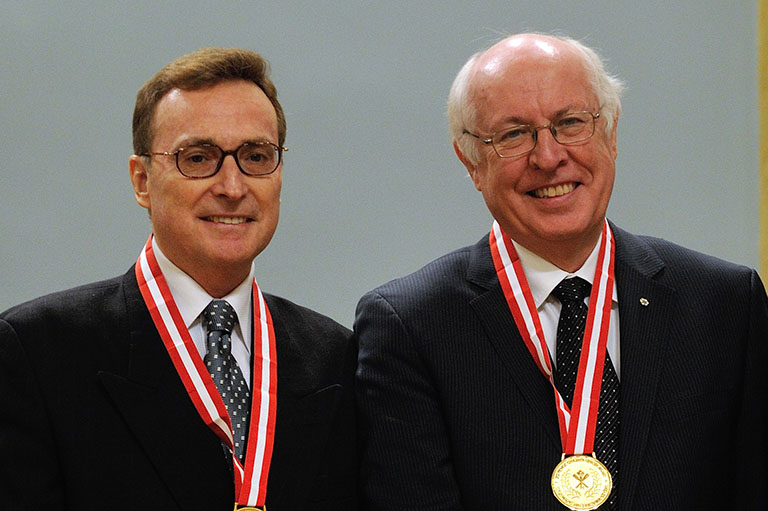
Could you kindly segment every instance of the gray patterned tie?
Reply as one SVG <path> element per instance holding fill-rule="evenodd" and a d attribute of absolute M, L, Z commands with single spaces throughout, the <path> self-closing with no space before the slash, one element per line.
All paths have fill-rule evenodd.
<path fill-rule="evenodd" d="M 202 317 L 207 333 L 205 363 L 228 411 L 232 422 L 235 450 L 235 454 L 242 463 L 244 458 L 248 427 L 248 420 L 250 400 L 250 393 L 240 369 L 231 353 L 231 332 L 237 322 L 237 317 L 234 310 L 230 304 L 224 300 L 213 300 L 203 312 Z"/>
<path fill-rule="evenodd" d="M 591 284 L 578 277 L 564 279 L 552 292 L 562 304 L 557 333 L 555 384 L 563 398 L 570 407 L 572 403 L 588 310 L 583 298 L 589 296 Z M 617 510 L 618 493 L 617 489 L 619 422 L 619 381 L 609 355 L 606 350 L 595 440 L 595 452 L 597 457 L 610 471 L 613 481 L 613 490 L 607 502 L 601 509 L 606 510 Z"/>

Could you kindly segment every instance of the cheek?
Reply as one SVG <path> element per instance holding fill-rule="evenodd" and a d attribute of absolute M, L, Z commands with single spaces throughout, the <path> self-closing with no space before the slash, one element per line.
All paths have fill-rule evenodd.
<path fill-rule="evenodd" d="M 279 180 L 273 183 L 269 183 L 269 186 L 262 186 L 253 190 L 253 193 L 256 198 L 260 208 L 265 216 L 269 216 L 276 217 L 279 211 L 281 190 L 281 181 Z"/>
<path fill-rule="evenodd" d="M 189 194 L 180 195 L 180 191 L 169 191 L 153 203 L 157 215 L 163 215 L 167 221 L 175 223 L 180 223 L 191 214 L 194 214 L 194 201 Z"/>
<path fill-rule="evenodd" d="M 604 185 L 609 193 L 612 188 L 615 175 L 615 161 L 608 150 L 599 156 L 600 157 L 596 163 L 597 168 L 600 175 L 598 177 L 604 184 Z"/>
<path fill-rule="evenodd" d="M 515 189 L 515 184 L 510 178 L 502 173 L 497 172 L 487 176 L 484 183 L 484 187 L 482 191 L 483 197 L 487 207 L 493 216 L 499 218 L 504 218 L 508 216 L 512 210 L 516 211 L 519 207 L 518 198 L 518 194 Z"/>
<path fill-rule="evenodd" d="M 525 168 L 521 166 L 509 164 L 509 165 L 501 165 L 489 170 L 486 175 L 484 185 L 486 189 L 494 195 L 501 196 L 508 196 L 517 193 L 518 188 L 524 179 Z"/>
<path fill-rule="evenodd" d="M 606 207 L 612 193 L 615 175 L 615 170 L 613 165 L 613 161 L 607 158 L 603 158 L 595 162 L 592 168 L 592 188 L 595 199 Z"/>
<path fill-rule="evenodd" d="M 152 207 L 157 210 L 171 210 L 185 207 L 189 209 L 204 191 L 206 184 L 201 181 L 185 181 L 177 178 L 167 169 L 163 169 L 162 173 L 159 173 L 148 180 L 148 190 Z"/>
<path fill-rule="evenodd" d="M 282 179 L 277 179 L 269 188 L 269 192 L 270 200 L 274 202 L 279 202 L 281 193 L 282 185 Z"/>
<path fill-rule="evenodd" d="M 614 161 L 610 155 L 609 147 L 602 145 L 591 150 L 581 151 L 575 151 L 571 153 L 571 158 L 591 175 L 592 181 L 602 184 L 613 180 L 614 166 Z"/>

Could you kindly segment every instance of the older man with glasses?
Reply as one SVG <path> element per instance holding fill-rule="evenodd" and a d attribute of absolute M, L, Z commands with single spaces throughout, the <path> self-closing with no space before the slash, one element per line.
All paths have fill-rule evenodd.
<path fill-rule="evenodd" d="M 476 244 L 450 253 L 409 276 L 390 282 L 362 297 L 354 324 L 360 347 L 357 386 L 362 452 L 362 486 L 366 509 L 377 510 L 654 510 L 767 509 L 768 372 L 760 368 L 768 355 L 768 301 L 758 273 L 658 239 L 630 234 L 605 219 L 614 181 L 622 82 L 607 73 L 597 53 L 572 39 L 524 33 L 505 39 L 470 59 L 456 77 L 447 102 L 454 149 L 494 218 L 490 232 Z"/>
<path fill-rule="evenodd" d="M 259 289 L 252 261 L 271 241 L 278 221 L 286 121 L 264 58 L 247 50 L 211 48 L 179 58 L 158 72 L 138 93 L 134 115 L 134 154 L 130 159 L 130 177 L 137 203 L 148 210 L 153 230 L 136 263 L 121 277 L 46 296 L 0 314 L 0 508 L 17 511 L 38 509 L 151 511 L 160 510 L 357 510 L 357 458 L 352 386 L 356 353 L 350 331 L 326 317 Z"/>

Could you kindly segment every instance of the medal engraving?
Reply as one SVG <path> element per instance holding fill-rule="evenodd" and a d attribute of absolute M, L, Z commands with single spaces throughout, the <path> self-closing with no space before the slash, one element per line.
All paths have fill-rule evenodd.
<path fill-rule="evenodd" d="M 563 459 L 554 469 L 551 480 L 552 489 L 556 498 L 569 509 L 583 511 L 595 510 L 607 500 L 610 495 L 612 487 L 612 481 L 610 473 L 602 463 L 592 456 L 582 455 L 575 455 Z"/>

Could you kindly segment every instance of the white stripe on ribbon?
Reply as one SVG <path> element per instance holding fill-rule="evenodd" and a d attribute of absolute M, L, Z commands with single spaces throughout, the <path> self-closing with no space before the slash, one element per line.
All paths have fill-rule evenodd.
<path fill-rule="evenodd" d="M 606 219 L 603 228 L 603 240 L 601 244 L 601 266 L 596 269 L 595 280 L 598 285 L 594 300 L 590 301 L 590 313 L 594 310 L 593 322 L 586 328 L 591 332 L 587 343 L 586 360 L 581 360 L 579 371 L 585 371 L 582 389 L 574 389 L 581 397 L 581 404 L 577 414 L 571 415 L 572 410 L 567 406 L 555 385 L 545 340 L 539 338 L 537 330 L 541 328 L 537 309 L 531 310 L 526 299 L 531 293 L 513 245 L 509 245 L 512 253 L 508 251 L 500 225 L 494 220 L 491 232 L 490 242 L 496 250 L 491 250 L 494 260 L 497 256 L 501 262 L 503 276 L 512 291 L 512 296 L 505 296 L 509 307 L 518 312 L 524 324 L 517 324 L 518 329 L 530 351 L 536 353 L 535 361 L 542 372 L 549 380 L 554 390 L 564 450 L 568 439 L 575 441 L 574 454 L 585 454 L 587 441 L 586 434 L 589 427 L 590 417 L 596 418 L 600 396 L 592 407 L 592 390 L 598 391 L 602 382 L 595 379 L 598 363 L 605 358 L 606 343 L 610 318 L 610 310 L 605 308 L 613 293 L 612 261 L 613 257 L 613 236 Z M 517 317 L 512 310 L 516 323 Z M 502 287 L 506 295 L 507 291 Z"/>
<path fill-rule="evenodd" d="M 552 374 L 548 353 L 543 346 L 543 340 L 539 339 L 533 317 L 533 313 L 529 308 L 526 302 L 523 289 L 518 278 L 513 278 L 510 272 L 514 273 L 513 263 L 505 245 L 500 227 L 496 221 L 493 225 L 497 248 L 503 264 L 504 270 L 512 290 L 514 299 L 524 318 L 529 334 L 538 357 L 540 367 L 542 367 L 547 376 L 551 376 Z"/>
<path fill-rule="evenodd" d="M 214 431 L 219 430 L 232 449 L 234 445 L 232 428 L 227 425 L 226 418 L 218 414 L 217 403 L 221 405 L 222 411 L 226 408 L 219 394 L 211 395 L 205 382 L 210 381 L 211 387 L 215 388 L 208 373 L 199 371 L 195 361 L 201 359 L 184 324 L 177 324 L 171 309 L 178 312 L 167 284 L 158 280 L 162 273 L 154 274 L 148 254 L 151 249 L 151 236 L 138 258 L 136 269 L 146 284 L 139 287 L 148 290 L 148 297 L 142 289 L 142 295 L 150 311 L 158 311 L 160 326 L 155 314 L 151 315 L 186 389 L 188 381 L 192 385 L 199 401 L 199 406 L 189 389 L 190 397 L 201 417 Z M 276 396 L 276 388 L 271 388 L 272 376 L 272 363 L 276 364 L 276 354 L 271 350 L 274 343 L 270 331 L 268 307 L 254 278 L 253 285 L 254 295 L 258 297 L 258 305 L 254 311 L 258 310 L 258 318 L 254 318 L 254 324 L 258 324 L 259 339 L 254 339 L 254 346 L 260 346 L 261 366 L 261 378 L 258 391 L 261 395 L 258 422 L 254 423 L 254 411 L 251 407 L 251 425 L 257 428 L 255 447 L 249 441 L 245 466 L 233 455 L 233 465 L 236 471 L 235 484 L 236 498 L 238 503 L 262 507 L 266 498 L 266 488 L 261 493 L 260 480 L 269 476 L 261 473 L 269 468 L 270 462 L 266 453 L 271 451 L 274 439 L 269 427 L 270 407 L 276 406 L 272 401 L 272 395 Z M 248 465 L 249 458 L 253 458 L 253 465 Z M 169 298 L 169 303 L 164 299 L 164 292 Z M 255 455 L 248 455 L 255 448 Z M 254 360 L 254 372 L 258 369 Z M 254 374 L 255 383 L 259 374 Z M 254 437 L 249 432 L 249 440 Z M 178 356 L 173 356 L 172 349 Z"/>
<path fill-rule="evenodd" d="M 155 305 L 171 338 L 172 342 L 187 373 L 196 389 L 204 388 L 204 383 L 194 364 L 178 327 L 175 323 L 149 265 L 145 251 L 141 251 L 140 260 L 140 268 Z M 214 403 L 208 392 L 197 392 L 208 416 L 203 418 L 206 423 L 213 423 L 232 441 L 232 432 L 223 418 L 219 416 Z"/>
<path fill-rule="evenodd" d="M 595 408 L 599 408 L 599 401 L 593 405 L 592 397 L 592 388 L 595 383 L 595 373 L 599 359 L 599 345 L 604 317 L 606 299 L 612 296 L 612 289 L 607 289 L 609 277 L 610 256 L 605 256 L 602 262 L 602 267 L 596 269 L 599 273 L 597 295 L 594 312 L 595 316 L 593 321 L 591 334 L 588 344 L 588 356 L 581 405 L 576 426 L 575 451 L 584 454 L 590 413 L 597 413 Z M 610 229 L 605 228 L 603 232 L 605 245 L 604 254 L 609 255 L 611 250 L 612 238 Z M 603 350 L 603 364 L 605 359 L 605 350 Z"/>
<path fill-rule="evenodd" d="M 253 475 L 261 474 L 265 462 L 266 440 L 268 434 L 267 429 L 269 421 L 270 393 L 271 371 L 270 364 L 271 358 L 269 342 L 261 342 L 261 355 L 262 359 L 261 370 L 261 384 L 259 390 L 261 394 L 258 422 L 259 433 L 257 439 L 255 451 Z M 258 300 L 259 320 L 259 327 L 261 339 L 269 340 L 269 327 L 266 318 L 266 307 L 265 302 L 260 290 L 256 287 Z M 249 494 L 255 487 L 258 494 L 259 489 L 259 478 L 255 477 L 250 481 Z"/>

